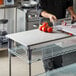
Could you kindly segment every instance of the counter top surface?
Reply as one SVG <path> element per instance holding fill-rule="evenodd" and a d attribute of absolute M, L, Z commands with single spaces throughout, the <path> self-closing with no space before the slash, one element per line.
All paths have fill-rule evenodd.
<path fill-rule="evenodd" d="M 13 40 L 25 46 L 31 46 L 37 44 L 51 41 L 63 38 L 70 37 L 68 34 L 60 32 L 56 32 L 50 33 L 43 32 L 38 29 L 36 29 L 34 30 L 26 31 L 17 33 L 11 34 L 6 35 L 7 38 L 8 36 L 8 38 Z"/>

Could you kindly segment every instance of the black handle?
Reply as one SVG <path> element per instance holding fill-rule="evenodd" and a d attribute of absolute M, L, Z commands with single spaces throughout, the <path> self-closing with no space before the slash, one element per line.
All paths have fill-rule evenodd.
<path fill-rule="evenodd" d="M 6 24 L 8 21 L 8 19 L 0 19 L 0 24 Z"/>
<path fill-rule="evenodd" d="M 71 24 L 74 24 L 76 21 L 76 20 L 73 19 L 71 22 Z"/>

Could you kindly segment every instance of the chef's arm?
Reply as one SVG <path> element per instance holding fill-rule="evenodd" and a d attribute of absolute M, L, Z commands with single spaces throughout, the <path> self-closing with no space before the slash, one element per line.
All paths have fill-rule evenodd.
<path fill-rule="evenodd" d="M 47 9 L 46 5 L 47 7 L 46 1 L 47 0 L 39 0 L 38 8 L 39 12 L 39 15 L 45 18 L 49 18 L 50 22 L 55 22 L 53 21 L 57 19 L 56 16 L 50 13 L 48 13 L 46 9 Z"/>
<path fill-rule="evenodd" d="M 73 9 L 73 6 L 69 6 L 71 7 L 68 7 L 68 11 L 70 12 L 71 16 L 71 18 L 76 20 L 76 14 Z"/>
<path fill-rule="evenodd" d="M 45 11 L 43 11 L 41 12 L 41 16 L 42 16 L 46 18 L 49 18 L 50 20 L 50 22 L 55 22 L 53 21 L 57 20 L 56 16 Z"/>

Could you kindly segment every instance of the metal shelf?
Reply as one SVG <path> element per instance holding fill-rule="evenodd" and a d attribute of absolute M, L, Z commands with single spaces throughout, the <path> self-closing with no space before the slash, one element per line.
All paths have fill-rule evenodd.
<path fill-rule="evenodd" d="M 0 51 L 7 50 L 8 50 L 8 44 L 1 45 L 0 43 Z"/>
<path fill-rule="evenodd" d="M 7 48 L 0 48 L 0 51 L 7 50 L 9 49 Z"/>
<path fill-rule="evenodd" d="M 43 60 L 54 57 L 61 55 L 67 54 L 73 52 L 75 52 L 76 50 L 76 45 L 73 45 L 68 47 L 64 47 L 64 48 L 59 46 L 55 44 L 51 44 L 48 46 L 38 48 L 32 49 L 32 58 L 31 63 L 38 61 Z M 27 48 L 21 45 L 13 47 L 10 49 L 8 50 L 12 52 L 11 53 L 19 57 L 19 58 L 27 63 L 28 61 L 28 59 Z"/>
<path fill-rule="evenodd" d="M 61 68 L 50 71 L 47 72 L 39 75 L 35 75 L 38 76 L 76 76 L 76 64 L 70 64 L 72 65 L 65 66 Z"/>
<path fill-rule="evenodd" d="M 0 9 L 9 8 L 13 8 L 18 6 L 16 5 L 0 5 Z"/>

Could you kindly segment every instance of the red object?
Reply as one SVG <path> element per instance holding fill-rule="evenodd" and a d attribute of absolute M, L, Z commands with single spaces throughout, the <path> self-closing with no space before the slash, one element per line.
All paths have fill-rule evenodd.
<path fill-rule="evenodd" d="M 67 22 L 63 21 L 61 24 L 64 26 L 68 25 L 67 24 Z"/>
<path fill-rule="evenodd" d="M 5 0 L 0 0 L 0 5 L 2 5 L 4 1 Z"/>
<path fill-rule="evenodd" d="M 67 24 L 67 22 L 65 22 L 65 27 Z"/>
<path fill-rule="evenodd" d="M 49 32 L 53 32 L 53 28 L 52 27 L 48 27 L 47 30 Z"/>
<path fill-rule="evenodd" d="M 47 28 L 46 27 L 42 27 L 42 31 L 47 32 Z"/>
<path fill-rule="evenodd" d="M 39 26 L 39 30 L 42 31 L 42 27 L 44 26 Z"/>
<path fill-rule="evenodd" d="M 44 27 L 48 25 L 48 23 L 47 22 L 43 22 L 42 25 L 43 27 L 44 25 Z"/>
<path fill-rule="evenodd" d="M 44 26 L 45 28 L 46 24 L 44 21 L 42 25 L 43 26 Z"/>
<path fill-rule="evenodd" d="M 68 34 L 71 36 L 74 34 L 70 33 Z"/>
<path fill-rule="evenodd" d="M 45 32 L 53 32 L 53 28 L 49 26 L 47 22 L 43 22 L 41 27 L 41 25 L 40 24 L 39 29 L 39 30 Z"/>

